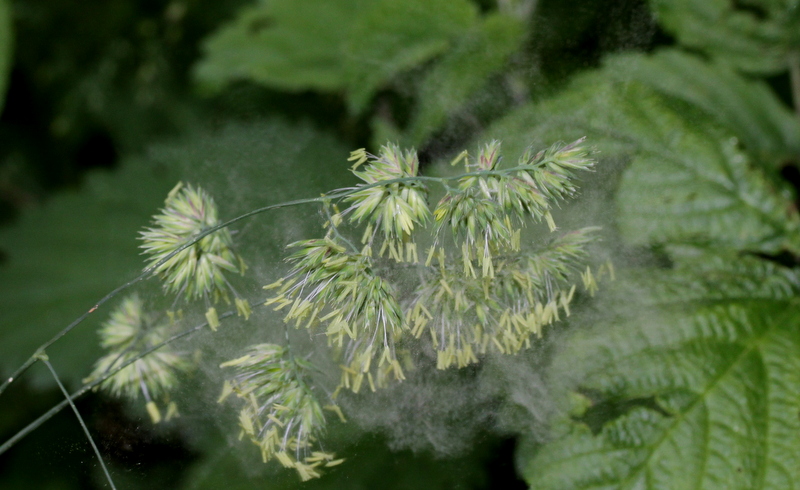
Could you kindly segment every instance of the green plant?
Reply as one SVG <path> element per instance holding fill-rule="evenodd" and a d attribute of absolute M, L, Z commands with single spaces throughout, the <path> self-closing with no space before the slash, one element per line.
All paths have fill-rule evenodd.
<path fill-rule="evenodd" d="M 416 153 L 387 144 L 376 157 L 361 150 L 352 153 L 353 172 L 364 183 L 314 198 L 267 206 L 221 223 L 214 202 L 203 189 L 178 184 L 168 195 L 163 210 L 140 236 L 149 261 L 142 275 L 104 297 L 87 315 L 128 286 L 152 275 L 162 278 L 165 293 L 176 296 L 171 308 L 155 319 L 136 296 L 126 299 L 101 328 L 102 345 L 109 350 L 76 396 L 97 385 L 113 395 L 135 399 L 142 394 L 153 423 L 162 421 L 154 398 L 167 399 L 167 419 L 177 412 L 176 404 L 168 401 L 179 374 L 190 368 L 189 358 L 168 346 L 172 341 L 207 326 L 216 332 L 223 318 L 211 304 L 233 293 L 237 313 L 247 321 L 251 313 L 249 302 L 238 294 L 225 275 L 246 270 L 226 227 L 249 216 L 288 205 L 320 203 L 327 216 L 324 238 L 294 242 L 290 274 L 265 288 L 277 291 L 262 304 L 286 312 L 286 345 L 258 344 L 248 348 L 244 356 L 219 365 L 235 372 L 225 384 L 220 402 L 233 392 L 245 402 L 238 419 L 242 430 L 261 450 L 264 462 L 276 457 L 284 466 L 296 469 L 303 481 L 320 475 L 319 467 L 341 464 L 333 454 L 312 449 L 325 432 L 325 417 L 311 373 L 319 368 L 293 351 L 288 325 L 312 330 L 322 326 L 341 368 L 341 381 L 334 392 L 326 395 L 331 410 L 344 418 L 334 399 L 342 388 L 358 393 L 365 380 L 373 392 L 392 380 L 403 381 L 405 370 L 423 362 L 427 351 L 436 355 L 436 368 L 465 367 L 491 351 L 512 355 L 531 346 L 530 336 L 541 337 L 543 328 L 567 314 L 579 280 L 592 295 L 597 287 L 586 249 L 596 229 L 586 228 L 549 240 L 521 235 L 526 223 L 546 221 L 551 233 L 557 229 L 549 209 L 575 193 L 574 173 L 594 166 L 580 139 L 569 145 L 555 145 L 537 153 L 527 150 L 513 167 L 502 167 L 499 141 L 483 146 L 474 160 L 464 151 L 452 164 L 464 163 L 464 173 L 453 177 L 421 177 Z M 203 298 L 206 322 L 181 334 L 177 329 L 185 313 L 178 302 Z M 1 393 L 36 360 L 46 361 L 45 349 L 83 320 L 84 315 L 43 346 L 1 386 Z M 428 183 L 440 184 L 445 191 L 432 213 L 428 206 Z M 0 448 L 0 453 L 51 415 L 52 411 Z M 595 273 L 601 276 L 612 270 L 606 264 Z M 417 253 L 418 242 L 428 246 L 424 255 Z M 352 240 L 353 233 L 362 236 L 359 247 Z M 411 277 L 396 276 L 413 270 Z M 339 204 L 350 206 L 339 212 Z"/>
<path fill-rule="evenodd" d="M 82 194 L 56 197 L 50 205 L 27 214 L 15 232 L 0 233 L 0 242 L 12 258 L 0 284 L 0 325 L 5 327 L 0 363 L 9 372 L 49 334 L 45 327 L 77 311 L 139 267 L 131 239 L 176 181 L 198 182 L 223 203 L 220 213 L 234 216 L 261 205 L 339 188 L 312 200 L 320 212 L 276 211 L 235 226 L 242 229 L 220 240 L 198 288 L 174 279 L 187 268 L 161 270 L 176 285 L 156 292 L 141 284 L 142 317 L 156 335 L 104 339 L 111 351 L 100 354 L 91 329 L 77 329 L 47 351 L 65 384 L 95 388 L 110 371 L 99 365 L 93 382 L 79 383 L 95 359 L 157 360 L 156 351 L 176 356 L 150 366 L 156 377 L 129 368 L 114 386 L 159 420 L 183 412 L 182 421 L 154 426 L 159 431 L 198 420 L 192 399 L 223 386 L 223 404 L 205 420 L 219 418 L 221 436 L 198 430 L 189 445 L 203 455 L 189 470 L 187 488 L 246 487 L 254 470 L 259 453 L 295 469 L 302 479 L 330 473 L 302 484 L 308 488 L 387 485 L 418 487 L 479 486 L 484 461 L 451 449 L 456 438 L 475 455 L 487 450 L 473 432 L 476 426 L 517 439 L 517 470 L 533 488 L 794 488 L 800 480 L 798 454 L 798 263 L 797 169 L 800 165 L 800 23 L 798 2 L 653 0 L 649 2 L 566 1 L 422 2 L 393 0 L 312 2 L 275 0 L 248 5 L 207 39 L 192 75 L 214 106 L 214 121 L 239 100 L 236 117 L 267 116 L 269 124 L 235 123 L 154 149 L 146 158 L 127 158 L 118 175 L 91 176 Z M 580 200 L 559 210 L 542 206 L 554 197 L 529 192 L 529 182 L 493 174 L 496 146 L 484 146 L 467 174 L 453 177 L 443 160 L 473 140 L 501 139 L 507 155 L 587 136 L 604 171 L 587 175 Z M 416 155 L 388 146 L 375 158 L 360 150 L 351 155 L 360 184 L 316 182 L 333 155 L 346 155 L 337 138 L 352 146 L 388 140 L 420 148 L 423 176 Z M 393 450 L 429 448 L 451 457 L 428 468 L 378 454 L 385 444 Z M 619 277 L 591 302 L 593 272 L 613 270 L 586 256 L 590 242 L 594 257 L 611 254 Z M 539 243 L 549 217 L 571 230 L 590 224 L 604 226 L 601 245 L 590 228 Z M 311 119 L 322 131 L 273 119 L 275 115 Z M 565 182 L 532 177 L 533 183 L 558 195 Z M 267 261 L 291 242 L 287 270 Z M 68 244 L 59 255 L 41 244 L 53 236 Z M 190 262 L 206 255 L 197 243 L 180 253 Z M 43 386 L 50 371 L 31 371 L 25 379 Z M 536 297 L 548 284 L 537 279 L 547 272 L 559 290 Z M 289 482 L 274 475 L 257 483 L 282 488 Z M 252 442 L 232 456 L 235 435 Z M 584 276 L 587 294 L 571 292 Z M 62 286 L 43 295 L 40 284 Z M 257 288 L 280 277 L 265 294 Z M 159 243 L 167 254 L 177 241 Z M 560 328 L 540 328 L 561 318 Z"/>

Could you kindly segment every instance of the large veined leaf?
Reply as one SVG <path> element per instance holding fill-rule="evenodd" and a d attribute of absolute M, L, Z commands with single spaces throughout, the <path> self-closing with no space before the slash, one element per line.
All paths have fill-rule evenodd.
<path fill-rule="evenodd" d="M 636 154 L 623 176 L 618 194 L 619 226 L 624 237 L 634 245 L 670 241 L 711 242 L 718 246 L 774 252 L 784 248 L 797 249 L 800 220 L 791 205 L 791 195 L 788 189 L 781 189 L 771 183 L 759 169 L 753 167 L 747 155 L 737 147 L 738 140 L 712 127 L 711 122 L 697 127 L 680 115 L 655 108 L 650 118 L 651 141 Z"/>
<path fill-rule="evenodd" d="M 90 175 L 81 191 L 57 195 L 40 207 L 23 214 L 16 225 L 0 230 L 0 247 L 7 256 L 0 269 L 0 372 L 8 375 L 44 342 L 92 306 L 104 295 L 137 275 L 144 265 L 136 237 L 162 205 L 169 190 L 180 180 L 204 186 L 217 200 L 221 218 L 230 218 L 254 208 L 300 197 L 311 197 L 347 182 L 326 175 L 319 169 L 339 163 L 345 168 L 347 151 L 330 137 L 305 127 L 294 127 L 281 123 L 228 126 L 217 132 L 201 132 L 182 142 L 153 148 L 146 157 L 128 158 L 116 172 L 96 172 Z M 303 229 L 310 233 L 316 225 L 307 219 L 308 209 L 296 209 L 262 216 L 236 226 L 239 242 L 250 241 L 242 250 L 252 270 L 257 270 L 252 247 L 259 253 L 261 262 L 277 261 L 269 252 L 276 254 Z M 108 314 L 108 308 L 102 308 L 48 351 L 58 371 L 71 383 L 76 383 L 88 373 L 99 352 L 95 328 Z M 51 384 L 52 380 L 45 370 L 29 372 L 28 378 L 40 384 Z"/>
<path fill-rule="evenodd" d="M 633 244 L 644 244 L 668 240 L 715 243 L 720 246 L 773 252 L 783 247 L 797 249 L 800 220 L 793 209 L 791 190 L 756 166 L 741 149 L 737 139 L 695 108 L 678 99 L 663 95 L 638 82 L 627 80 L 612 67 L 581 76 L 559 96 L 544 102 L 522 107 L 488 129 L 488 137 L 512 135 L 504 140 L 504 147 L 515 153 L 531 143 L 540 147 L 556 140 L 569 140 L 583 136 L 600 150 L 600 158 L 624 157 L 631 162 L 623 177 L 617 199 L 618 223 L 624 237 Z"/>
<path fill-rule="evenodd" d="M 10 0 L 0 0 L 0 113 L 2 113 L 8 81 L 11 69 L 13 50 L 13 26 Z"/>
<path fill-rule="evenodd" d="M 469 29 L 478 20 L 476 7 L 466 0 L 403 0 L 336 0 L 321 2 L 310 0 L 279 0 L 244 9 L 238 17 L 206 41 L 206 57 L 197 67 L 196 75 L 200 82 L 216 89 L 233 80 L 245 79 L 283 90 L 300 91 L 305 90 L 346 91 L 351 109 L 357 112 L 364 108 L 374 93 L 395 74 L 418 65 L 447 50 L 452 40 Z"/>
<path fill-rule="evenodd" d="M 750 0 L 743 2 L 732 0 L 650 0 L 655 12 L 661 24 L 669 31 L 675 34 L 681 43 L 687 46 L 704 50 L 713 57 L 736 68 L 748 71 L 767 74 L 785 71 L 788 66 L 788 57 L 800 49 L 800 3 L 796 0 Z"/>
<path fill-rule="evenodd" d="M 626 309 L 642 308 L 642 313 L 574 337 L 557 357 L 551 379 L 572 389 L 572 408 L 566 403 L 553 440 L 519 456 L 526 479 L 535 489 L 791 489 L 800 487 L 800 324 L 797 273 L 774 266 L 763 267 L 753 261 L 733 265 L 730 259 L 708 262 L 703 274 L 716 273 L 727 277 L 726 284 L 738 274 L 745 284 L 720 292 L 715 281 L 706 281 L 707 287 L 696 286 L 692 295 L 676 296 L 669 291 L 652 292 L 651 301 Z M 698 284 L 699 277 L 680 271 L 667 274 L 681 279 L 672 285 L 674 290 L 685 290 L 686 284 Z M 650 273 L 649 282 L 670 280 Z M 772 289 L 759 286 L 763 281 L 773 284 Z"/>
<path fill-rule="evenodd" d="M 660 92 L 687 102 L 701 109 L 719 124 L 741 139 L 749 153 L 756 156 L 760 165 L 775 166 L 784 163 L 788 157 L 800 155 L 800 123 L 792 112 L 780 101 L 766 84 L 760 81 L 746 78 L 720 63 L 708 63 L 696 56 L 674 49 L 666 49 L 649 56 L 636 55 L 623 55 L 610 58 L 606 64 L 622 77 L 639 81 Z"/>

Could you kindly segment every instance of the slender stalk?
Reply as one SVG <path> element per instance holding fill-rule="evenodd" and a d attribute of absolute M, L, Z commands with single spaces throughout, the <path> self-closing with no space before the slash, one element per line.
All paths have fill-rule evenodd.
<path fill-rule="evenodd" d="M 45 353 L 42 351 L 38 359 L 43 362 L 50 371 L 59 387 L 76 416 L 99 461 L 101 467 L 109 483 L 112 490 L 117 490 L 99 451 L 83 419 L 73 401 L 73 400 L 60 380 L 56 372 L 49 361 Z"/>
<path fill-rule="evenodd" d="M 800 120 L 800 51 L 794 51 L 796 52 L 790 53 L 788 62 L 789 64 L 790 77 L 792 94 L 795 111 Z"/>
<path fill-rule="evenodd" d="M 208 322 L 204 322 L 187 330 L 174 335 L 160 343 L 149 348 L 117 367 L 105 373 L 100 377 L 90 383 L 86 384 L 68 397 L 73 400 L 78 398 L 110 378 L 123 369 L 146 356 L 166 345 L 197 332 L 207 326 Z M 62 410 L 68 405 L 68 401 L 64 400 L 49 410 L 9 439 L 0 446 L 0 455 L 1 455 L 26 436 Z M 219 315 L 220 321 L 234 315 L 236 311 L 228 311 Z"/>
<path fill-rule="evenodd" d="M 173 257 L 182 251 L 198 242 L 205 237 L 213 233 L 243 220 L 271 210 L 299 205 L 324 202 L 344 198 L 356 192 L 375 187 L 389 185 L 396 183 L 433 182 L 447 187 L 447 182 L 473 176 L 500 176 L 522 170 L 532 170 L 546 165 L 553 160 L 548 159 L 532 164 L 525 164 L 506 169 L 473 171 L 449 177 L 438 177 L 420 176 L 396 178 L 358 186 L 336 190 L 329 194 L 318 197 L 293 200 L 257 208 L 220 224 L 206 229 L 199 233 L 155 264 L 143 270 L 141 274 L 115 289 L 99 300 L 95 305 L 42 345 L 6 380 L 0 386 L 0 395 L 38 360 L 41 353 L 81 323 L 92 313 L 105 303 L 126 289 L 152 276 L 156 270 Z"/>

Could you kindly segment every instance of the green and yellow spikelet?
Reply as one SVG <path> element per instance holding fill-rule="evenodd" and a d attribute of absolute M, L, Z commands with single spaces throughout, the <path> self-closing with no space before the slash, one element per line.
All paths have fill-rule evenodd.
<path fill-rule="evenodd" d="M 312 449 L 316 440 L 324 432 L 326 424 L 323 408 L 310 388 L 307 380 L 314 367 L 306 361 L 292 357 L 285 347 L 274 344 L 258 344 L 250 347 L 244 356 L 221 364 L 221 368 L 231 368 L 236 372 L 225 384 L 219 402 L 223 401 L 234 392 L 244 403 L 239 415 L 240 439 L 246 436 L 260 448 L 264 463 L 275 458 L 285 467 L 295 469 L 303 481 L 319 477 L 321 467 L 338 465 L 343 460 L 336 460 L 334 454 Z M 330 408 L 341 416 L 337 406 Z"/>
<path fill-rule="evenodd" d="M 156 401 L 160 400 L 166 407 L 168 419 L 176 413 L 177 408 L 173 402 L 169 402 L 169 394 L 177 384 L 179 375 L 189 370 L 192 364 L 183 353 L 176 351 L 170 343 L 148 354 L 125 367 L 98 386 L 114 396 L 137 400 L 141 393 L 146 402 L 146 407 L 154 423 L 158 423 L 162 418 Z M 101 346 L 109 352 L 98 360 L 92 373 L 83 382 L 90 382 L 101 377 L 113 369 L 139 356 L 145 351 L 167 339 L 173 326 L 169 321 L 158 321 L 153 314 L 144 313 L 142 301 L 136 294 L 127 298 L 111 313 L 110 318 L 100 327 Z"/>
<path fill-rule="evenodd" d="M 390 284 L 372 271 L 372 257 L 362 254 L 350 253 L 332 237 L 295 242 L 289 246 L 298 250 L 286 259 L 295 265 L 286 278 L 266 287 L 268 289 L 277 288 L 276 294 L 267 301 L 266 305 L 274 305 L 275 310 L 288 309 L 284 321 L 300 327 L 310 328 L 324 323 L 330 343 L 343 349 L 342 386 L 357 392 L 365 381 L 373 389 L 384 384 L 389 378 L 403 379 L 404 375 L 396 354 L 396 343 L 406 327 L 401 309 Z"/>
<path fill-rule="evenodd" d="M 431 343 L 437 354 L 437 367 L 442 370 L 454 365 L 461 367 L 478 361 L 477 357 L 491 350 L 510 355 L 530 346 L 531 337 L 541 337 L 544 327 L 570 314 L 569 306 L 574 296 L 578 278 L 585 278 L 587 273 L 581 271 L 588 257 L 585 247 L 593 238 L 596 228 L 587 228 L 562 236 L 537 252 L 524 253 L 496 259 L 493 278 L 476 278 L 462 271 L 458 265 L 450 264 L 431 269 L 415 292 L 406 314 L 413 335 L 419 338 L 427 330 L 430 334 Z"/>
<path fill-rule="evenodd" d="M 180 249 L 206 230 L 220 224 L 216 205 L 210 195 L 201 188 L 180 183 L 169 193 L 162 211 L 152 219 L 154 225 L 139 233 L 144 253 L 150 256 L 145 269 L 150 269 L 162 279 L 165 290 L 189 300 L 204 298 L 210 307 L 207 316 L 211 329 L 217 329 L 216 311 L 210 304 L 222 299 L 229 303 L 229 292 L 233 294 L 239 316 L 249 317 L 251 307 L 236 292 L 225 277 L 225 272 L 244 273 L 246 267 L 241 257 L 234 251 L 232 237 L 227 229 L 216 230 L 188 247 Z"/>
<path fill-rule="evenodd" d="M 426 225 L 430 220 L 431 214 L 427 204 L 427 191 L 420 181 L 397 181 L 397 179 L 417 177 L 419 168 L 418 156 L 414 150 L 403 152 L 395 145 L 389 144 L 382 147 L 379 156 L 371 155 L 362 150 L 354 151 L 350 160 L 357 160 L 352 172 L 366 184 L 357 185 L 357 191 L 344 199 L 352 204 L 343 214 L 351 213 L 350 218 L 351 222 L 360 223 L 366 220 L 368 224 L 363 236 L 363 242 L 372 245 L 375 233 L 380 231 L 383 239 L 380 255 L 388 251 L 391 258 L 399 262 L 414 256 L 415 247 L 412 234 L 417 229 Z M 356 170 L 361 163 L 368 163 L 363 171 Z M 405 253 L 407 247 L 412 247 Z"/>

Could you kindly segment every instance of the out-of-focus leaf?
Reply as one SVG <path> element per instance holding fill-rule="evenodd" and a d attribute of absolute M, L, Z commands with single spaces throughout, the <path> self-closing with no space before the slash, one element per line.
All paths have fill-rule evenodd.
<path fill-rule="evenodd" d="M 440 128 L 448 116 L 452 114 L 465 104 L 486 82 L 493 75 L 503 68 L 510 56 L 520 47 L 525 35 L 523 23 L 519 19 L 501 14 L 494 14 L 486 17 L 481 23 L 464 36 L 454 48 L 444 56 L 425 78 L 420 88 L 417 112 L 408 131 L 408 141 L 410 145 L 420 145 L 431 133 Z"/>
<path fill-rule="evenodd" d="M 342 47 L 348 32 L 353 28 L 352 21 L 358 16 L 362 1 L 357 0 L 334 0 L 325 2 L 301 1 L 280 1 L 261 4 L 243 9 L 234 21 L 224 26 L 205 41 L 205 58 L 196 66 L 195 77 L 209 88 L 218 89 L 233 80 L 247 79 L 284 90 L 340 90 L 345 84 Z"/>
<path fill-rule="evenodd" d="M 97 172 L 90 175 L 81 191 L 57 195 L 40 207 L 21 216 L 18 225 L 0 230 L 0 247 L 8 257 L 0 269 L 0 372 L 8 374 L 34 352 L 35 348 L 92 306 L 96 300 L 138 274 L 144 264 L 138 248 L 137 235 L 162 205 L 167 193 L 179 179 L 203 186 L 216 198 L 222 218 L 230 218 L 256 207 L 302 197 L 313 197 L 324 191 L 344 184 L 347 151 L 331 138 L 306 127 L 292 127 L 280 122 L 245 126 L 228 126 L 217 132 L 202 132 L 176 144 L 153 148 L 147 158 L 130 158 L 115 172 Z M 99 352 L 95 327 L 108 314 L 108 309 L 100 309 L 48 351 L 55 366 L 64 379 L 73 384 L 88 373 Z M 242 250 L 248 260 L 248 246 L 277 251 L 288 241 L 297 238 L 294 233 L 314 225 L 307 220 L 308 209 L 296 210 L 263 216 L 261 221 L 272 225 L 265 230 L 256 218 L 235 227 L 241 232 L 236 241 L 249 243 Z M 52 384 L 47 371 L 34 371 L 29 374 L 38 384 Z M 322 170 L 337 164 L 332 177 Z M 259 258 L 263 263 L 274 259 L 267 256 Z"/>
<path fill-rule="evenodd" d="M 416 66 L 446 51 L 453 39 L 469 30 L 478 20 L 476 7 L 471 2 L 463 0 L 382 0 L 371 2 L 354 24 L 344 47 L 344 53 L 348 98 L 352 111 L 359 112 L 366 106 L 374 92 L 384 83 L 399 72 Z"/>
<path fill-rule="evenodd" d="M 655 300 L 632 315 L 641 305 L 627 303 L 627 320 L 574 336 L 557 358 L 551 376 L 567 384 L 566 394 L 572 390 L 588 394 L 595 405 L 559 419 L 556 438 L 521 455 L 525 477 L 533 488 L 542 489 L 747 489 L 797 488 L 800 484 L 800 429 L 800 317 L 797 306 L 797 273 L 776 266 L 762 267 L 755 264 L 737 264 L 729 259 L 709 263 L 703 271 L 684 270 L 671 274 L 677 281 L 672 290 L 681 290 L 711 273 L 729 282 L 737 276 L 749 285 L 734 291 L 720 290 L 708 281 L 708 288 L 695 288 L 691 298 L 677 296 L 666 290 L 652 293 Z M 639 288 L 670 278 L 650 276 Z M 569 412 L 568 396 L 564 398 L 564 414 Z M 766 281 L 776 287 L 761 288 Z"/>
<path fill-rule="evenodd" d="M 0 0 L 0 113 L 2 113 L 5 99 L 5 95 L 12 64 L 14 41 L 11 5 L 9 0 Z"/>
<path fill-rule="evenodd" d="M 764 82 L 745 78 L 724 65 L 705 62 L 698 57 L 676 50 L 661 50 L 652 56 L 624 55 L 611 58 L 607 64 L 622 76 L 644 83 L 660 92 L 687 102 L 701 109 L 709 115 L 721 126 L 725 127 L 741 139 L 748 152 L 759 157 L 757 164 L 778 165 L 791 155 L 800 155 L 800 123 L 792 112 L 781 103 L 769 87 Z"/>
<path fill-rule="evenodd" d="M 232 80 L 246 79 L 279 89 L 292 91 L 313 90 L 333 91 L 346 90 L 350 108 L 355 112 L 361 111 L 377 90 L 396 74 L 420 64 L 446 51 L 453 39 L 469 29 L 478 19 L 474 4 L 465 0 L 376 0 L 336 0 L 321 2 L 310 0 L 280 0 L 246 8 L 238 17 L 207 40 L 205 58 L 196 68 L 197 79 L 209 88 L 217 90 Z"/>
<path fill-rule="evenodd" d="M 796 0 L 750 0 L 743 2 L 732 0 L 651 0 L 651 4 L 661 24 L 678 38 L 681 43 L 689 47 L 702 49 L 716 59 L 736 68 L 756 73 L 773 74 L 786 70 L 789 53 L 800 49 L 800 3 Z"/>
<path fill-rule="evenodd" d="M 695 108 L 679 100 L 661 95 L 638 82 L 631 82 L 611 67 L 581 76 L 560 95 L 548 101 L 520 108 L 490 128 L 484 137 L 511 136 L 504 139 L 504 147 L 516 152 L 530 143 L 540 148 L 557 140 L 569 141 L 584 136 L 601 151 L 600 158 L 619 157 L 630 159 L 631 163 L 623 178 L 618 196 L 619 224 L 623 236 L 632 243 L 641 244 L 663 241 L 711 242 L 726 247 L 774 252 L 782 247 L 797 249 L 800 219 L 793 207 L 791 190 L 777 179 L 768 178 L 762 169 L 753 166 L 735 138 Z"/>

